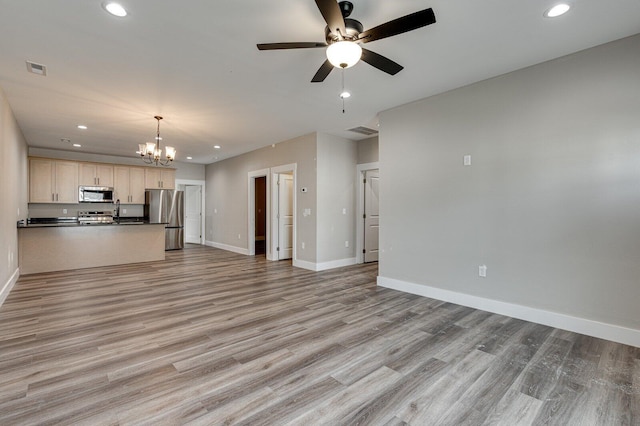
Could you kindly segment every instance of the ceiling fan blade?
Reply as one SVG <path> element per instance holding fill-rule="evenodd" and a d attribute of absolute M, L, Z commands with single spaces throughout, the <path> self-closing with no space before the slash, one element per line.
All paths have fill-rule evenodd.
<path fill-rule="evenodd" d="M 361 58 L 363 61 L 376 68 L 391 75 L 395 75 L 403 69 L 403 67 L 397 63 L 381 55 L 371 51 L 363 48 Z"/>
<path fill-rule="evenodd" d="M 268 50 L 289 49 L 314 48 L 327 47 L 327 43 L 305 42 L 285 42 L 283 43 L 269 43 L 257 44 L 257 48 L 260 50 Z"/>
<path fill-rule="evenodd" d="M 328 59 L 327 59 L 318 70 L 314 76 L 311 81 L 312 83 L 323 82 L 325 79 L 327 77 L 334 67 L 329 61 Z"/>
<path fill-rule="evenodd" d="M 339 33 L 343 35 L 346 35 L 345 23 L 339 6 L 336 0 L 315 0 L 316 4 L 328 26 L 331 33 L 335 34 Z"/>
<path fill-rule="evenodd" d="M 428 8 L 385 23 L 360 33 L 357 39 L 365 43 L 393 36 L 417 29 L 434 23 L 436 22 L 435 14 L 431 8 Z"/>

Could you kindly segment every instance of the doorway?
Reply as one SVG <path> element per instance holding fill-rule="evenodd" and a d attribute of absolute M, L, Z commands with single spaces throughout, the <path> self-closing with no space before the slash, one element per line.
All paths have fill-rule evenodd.
<path fill-rule="evenodd" d="M 201 228 L 202 220 L 202 187 L 198 185 L 185 185 L 185 242 L 190 243 L 201 244 L 202 242 Z"/>
<path fill-rule="evenodd" d="M 198 244 L 205 244 L 204 216 L 203 212 L 205 204 L 205 182 L 197 180 L 176 179 L 176 188 L 184 192 L 184 210 L 185 214 L 184 221 L 184 227 L 185 243 Z"/>
<path fill-rule="evenodd" d="M 375 262 L 379 261 L 379 230 L 380 226 L 379 221 L 379 166 L 377 161 L 373 163 L 361 164 L 357 166 L 357 193 L 358 203 L 356 247 L 356 263 Z"/>
<path fill-rule="evenodd" d="M 278 260 L 291 259 L 295 266 L 297 257 L 296 248 L 297 235 L 296 224 L 297 198 L 296 194 L 297 182 L 297 165 L 294 163 L 270 168 L 270 178 L 268 184 L 268 195 L 270 204 L 268 208 L 268 227 L 267 234 L 271 236 L 268 240 L 267 259 L 272 260 Z"/>
<path fill-rule="evenodd" d="M 363 263 L 378 262 L 379 245 L 379 169 L 369 170 L 364 172 L 365 177 L 363 182 L 364 186 L 364 209 L 363 218 L 364 220 Z"/>
<path fill-rule="evenodd" d="M 273 233 L 276 240 L 275 260 L 281 260 L 292 259 L 293 255 L 293 228 L 294 224 L 293 193 L 293 173 L 277 173 L 273 175 L 276 199 L 274 203 L 276 220 L 274 222 L 276 226 Z"/>
<path fill-rule="evenodd" d="M 267 180 L 266 176 L 262 176 L 255 179 L 255 202 L 254 213 L 255 217 L 254 238 L 254 251 L 255 255 L 266 255 L 266 239 L 267 217 Z"/>

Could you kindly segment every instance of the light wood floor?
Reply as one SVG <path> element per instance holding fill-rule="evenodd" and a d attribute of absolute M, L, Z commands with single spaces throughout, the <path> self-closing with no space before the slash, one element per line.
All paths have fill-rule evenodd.
<path fill-rule="evenodd" d="M 291 267 L 290 262 L 268 262 L 262 257 L 248 257 L 210 248 L 195 247 L 167 253 L 167 262 L 22 276 L 0 310 L 0 425 L 49 424 L 126 425 L 130 424 L 369 425 L 551 424 L 564 425 L 640 425 L 640 349 L 433 300 L 376 287 L 377 265 L 367 264 L 316 273 Z"/>

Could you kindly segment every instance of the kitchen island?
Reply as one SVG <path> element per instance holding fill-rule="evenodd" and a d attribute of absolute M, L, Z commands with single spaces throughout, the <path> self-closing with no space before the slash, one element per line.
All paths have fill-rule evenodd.
<path fill-rule="evenodd" d="M 21 275 L 67 270 L 165 260 L 165 224 L 151 224 L 144 222 L 132 222 L 124 221 L 120 223 L 93 225 L 82 225 L 74 223 L 18 224 L 19 267 Z"/>

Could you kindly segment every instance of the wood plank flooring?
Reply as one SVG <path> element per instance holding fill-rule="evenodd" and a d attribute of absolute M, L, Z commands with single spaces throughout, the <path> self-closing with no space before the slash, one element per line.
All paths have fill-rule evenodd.
<path fill-rule="evenodd" d="M 69 424 L 104 425 L 172 424 L 327 425 L 640 425 L 640 349 L 413 295 L 376 287 L 377 264 L 360 265 L 322 272 L 312 272 L 292 267 L 290 262 L 268 262 L 262 257 L 248 257 L 207 247 L 189 246 L 186 250 L 167 252 L 168 261 L 22 276 L 0 310 L 0 425 Z"/>

